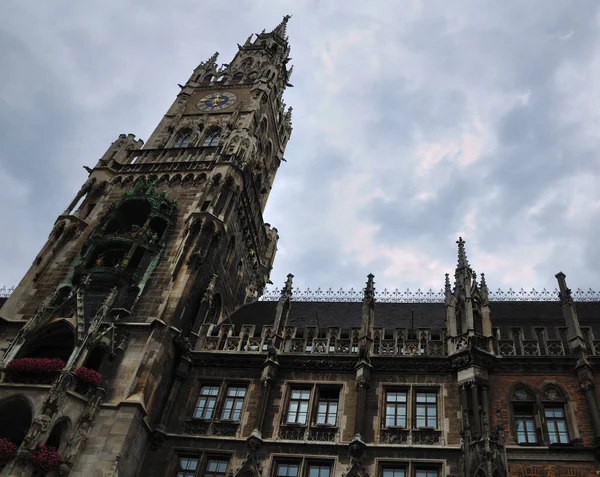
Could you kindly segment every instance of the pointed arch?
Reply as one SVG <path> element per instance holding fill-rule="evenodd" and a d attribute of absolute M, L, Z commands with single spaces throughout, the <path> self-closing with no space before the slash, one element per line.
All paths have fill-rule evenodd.
<path fill-rule="evenodd" d="M 213 127 L 208 129 L 204 137 L 202 145 L 204 147 L 215 147 L 219 145 L 221 134 L 221 129 L 217 127 Z"/>
<path fill-rule="evenodd" d="M 172 148 L 185 148 L 189 146 L 191 142 L 192 136 L 192 130 L 188 128 L 184 128 L 178 132 L 173 143 Z"/>
<path fill-rule="evenodd" d="M 29 399 L 21 395 L 14 395 L 0 400 L 0 438 L 5 438 L 11 441 L 18 446 L 22 443 L 31 425 L 33 418 L 33 407 Z"/>
<path fill-rule="evenodd" d="M 57 420 L 47 438 L 45 444 L 47 446 L 52 447 L 59 451 L 65 446 L 67 438 L 71 425 L 70 421 L 68 417 L 64 417 Z"/>
<path fill-rule="evenodd" d="M 17 359 L 26 357 L 33 358 L 59 358 L 66 362 L 69 360 L 75 345 L 75 331 L 73 326 L 66 320 L 60 319 L 42 328 L 29 338 L 25 342 L 17 355 Z"/>
<path fill-rule="evenodd" d="M 244 75 L 240 72 L 238 72 L 233 75 L 231 82 L 232 85 L 239 84 L 243 82 Z"/>

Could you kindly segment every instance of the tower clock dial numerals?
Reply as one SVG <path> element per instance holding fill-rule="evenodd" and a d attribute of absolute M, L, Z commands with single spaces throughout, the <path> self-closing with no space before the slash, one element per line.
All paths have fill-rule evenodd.
<path fill-rule="evenodd" d="M 236 94 L 229 92 L 219 92 L 217 93 L 212 93 L 203 97 L 197 104 L 198 109 L 202 111 L 218 111 L 226 108 L 230 106 L 234 103 L 236 99 Z"/>

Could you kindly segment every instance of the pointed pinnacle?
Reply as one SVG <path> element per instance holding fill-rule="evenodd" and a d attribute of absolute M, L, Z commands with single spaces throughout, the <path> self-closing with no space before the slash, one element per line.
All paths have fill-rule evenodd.
<path fill-rule="evenodd" d="M 451 294 L 451 285 L 448 272 L 445 275 L 445 291 L 446 295 Z"/>
<path fill-rule="evenodd" d="M 255 35 L 253 34 L 251 34 L 248 38 L 244 44 L 244 46 L 247 46 L 251 44 L 253 36 Z"/>
<path fill-rule="evenodd" d="M 205 64 L 205 65 L 210 66 L 215 65 L 218 57 L 219 56 L 219 52 L 217 51 L 209 58 Z"/>
<path fill-rule="evenodd" d="M 374 284 L 374 275 L 370 273 L 367 277 L 368 278 L 366 284 L 366 286 L 364 290 L 364 299 L 367 300 L 372 299 L 374 296 L 375 291 Z"/>
<path fill-rule="evenodd" d="M 288 298 L 292 296 L 292 291 L 293 287 L 292 287 L 294 275 L 290 273 L 290 274 L 287 275 L 287 279 L 283 288 L 282 289 L 281 294 L 281 298 L 283 299 Z"/>
<path fill-rule="evenodd" d="M 456 243 L 458 244 L 458 259 L 457 270 L 464 268 L 468 268 L 469 264 L 466 256 L 465 247 L 465 241 L 461 238 L 463 237 L 459 237 L 459 239 Z"/>
<path fill-rule="evenodd" d="M 280 23 L 276 26 L 272 32 L 273 33 L 279 35 L 282 39 L 286 40 L 286 30 L 288 21 L 291 17 L 291 15 L 285 15 Z"/>
<path fill-rule="evenodd" d="M 485 278 L 485 274 L 483 273 L 481 273 L 481 281 L 480 285 L 482 289 L 487 289 L 487 284 Z"/>

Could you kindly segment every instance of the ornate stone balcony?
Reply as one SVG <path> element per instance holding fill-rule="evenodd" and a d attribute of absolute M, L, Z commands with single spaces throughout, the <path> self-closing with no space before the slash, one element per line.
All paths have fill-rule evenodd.
<path fill-rule="evenodd" d="M 380 443 L 385 444 L 416 445 L 439 445 L 443 444 L 442 439 L 442 434 L 441 430 L 426 428 L 410 429 L 389 427 L 391 428 L 382 428 L 380 432 Z"/>
<path fill-rule="evenodd" d="M 316 425 L 310 426 L 294 424 L 281 424 L 278 431 L 278 438 L 282 440 L 312 441 L 315 442 L 334 442 L 338 441 L 339 433 L 339 428 L 335 426 L 325 425 Z"/>
<path fill-rule="evenodd" d="M 197 419 L 189 419 L 184 421 L 181 431 L 184 434 L 212 436 L 220 436 L 235 437 L 239 428 L 239 421 L 212 421 Z"/>

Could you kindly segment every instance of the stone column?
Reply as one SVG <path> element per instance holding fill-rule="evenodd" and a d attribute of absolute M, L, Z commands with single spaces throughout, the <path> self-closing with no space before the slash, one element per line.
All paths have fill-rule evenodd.
<path fill-rule="evenodd" d="M 595 438 L 594 441 L 595 445 L 600 445 L 600 417 L 596 401 L 595 392 L 595 386 L 593 381 L 589 380 L 584 382 L 580 384 L 581 389 L 584 391 L 587 405 L 591 420 Z"/>
<path fill-rule="evenodd" d="M 489 405 L 488 386 L 485 382 L 481 385 L 482 405 L 484 416 L 482 430 L 482 434 L 485 438 L 489 437 L 490 420 L 489 411 Z"/>
<path fill-rule="evenodd" d="M 481 428 L 479 410 L 479 406 L 478 385 L 475 381 L 471 385 L 472 400 L 473 422 L 473 432 L 474 436 L 479 436 L 481 433 Z"/>

